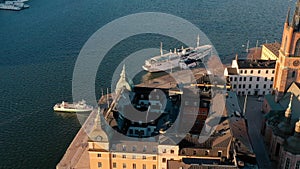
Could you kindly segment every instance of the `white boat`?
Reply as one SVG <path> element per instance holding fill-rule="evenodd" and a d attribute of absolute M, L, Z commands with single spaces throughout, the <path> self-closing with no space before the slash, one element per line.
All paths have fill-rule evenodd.
<path fill-rule="evenodd" d="M 157 72 L 164 71 L 179 67 L 186 69 L 191 67 L 195 67 L 197 65 L 196 62 L 199 61 L 211 53 L 212 47 L 211 45 L 205 45 L 201 46 L 197 46 L 196 48 L 188 47 L 190 48 L 175 49 L 174 52 L 170 51 L 170 52 L 166 54 L 162 54 L 162 52 L 161 51 L 161 55 L 153 57 L 150 59 L 145 61 L 145 63 L 143 66 L 144 70 L 152 73 L 153 72 Z"/>
<path fill-rule="evenodd" d="M 62 103 L 57 103 L 53 108 L 54 111 L 61 112 L 65 112 L 74 113 L 79 112 L 77 113 L 84 112 L 89 112 L 93 110 L 93 106 L 87 105 L 85 100 L 82 100 L 82 101 L 71 103 L 67 103 L 69 102 L 62 101 Z"/>
<path fill-rule="evenodd" d="M 21 1 L 5 1 L 5 5 L 10 5 L 20 8 L 20 9 L 29 8 L 29 5 L 24 3 Z"/>
<path fill-rule="evenodd" d="M 20 11 L 22 8 L 12 5 L 8 4 L 0 3 L 0 9 L 9 10 Z"/>

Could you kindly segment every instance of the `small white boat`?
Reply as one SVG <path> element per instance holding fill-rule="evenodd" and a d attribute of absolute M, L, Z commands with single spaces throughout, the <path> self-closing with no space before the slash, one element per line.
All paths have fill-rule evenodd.
<path fill-rule="evenodd" d="M 76 113 L 85 112 L 89 112 L 93 110 L 93 106 L 87 105 L 85 100 L 82 100 L 82 101 L 71 103 L 67 103 L 69 102 L 62 101 L 62 103 L 57 103 L 53 108 L 54 111 L 59 112 L 65 112 L 74 113 L 78 112 Z"/>

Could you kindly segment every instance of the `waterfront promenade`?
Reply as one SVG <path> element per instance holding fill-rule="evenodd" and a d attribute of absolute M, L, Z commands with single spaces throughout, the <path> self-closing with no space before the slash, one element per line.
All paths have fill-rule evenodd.
<path fill-rule="evenodd" d="M 84 123 L 75 137 L 66 151 L 66 152 L 60 162 L 57 164 L 56 169 L 89 169 L 90 167 L 89 163 L 88 146 L 88 135 L 87 133 L 91 132 L 92 129 L 94 125 L 94 120 L 96 116 L 97 112 L 97 109 L 94 109 Z"/>

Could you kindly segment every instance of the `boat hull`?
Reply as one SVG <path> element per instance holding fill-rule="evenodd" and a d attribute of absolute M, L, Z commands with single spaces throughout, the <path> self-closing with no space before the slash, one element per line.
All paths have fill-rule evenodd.
<path fill-rule="evenodd" d="M 85 109 L 75 109 L 61 108 L 54 108 L 52 109 L 56 112 L 60 112 L 73 113 L 79 113 L 86 112 L 90 112 L 94 109 L 93 108 Z"/>

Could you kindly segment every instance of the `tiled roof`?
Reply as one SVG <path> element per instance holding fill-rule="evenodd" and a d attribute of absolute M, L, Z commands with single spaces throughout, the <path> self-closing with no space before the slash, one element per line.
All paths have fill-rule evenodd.
<path fill-rule="evenodd" d="M 228 67 L 227 69 L 228 73 L 228 75 L 238 75 L 237 69 L 236 68 L 232 68 Z"/>
<path fill-rule="evenodd" d="M 258 60 L 244 59 L 241 59 L 237 60 L 237 62 L 239 69 L 274 69 L 276 64 L 276 61 L 274 60 Z"/>
<path fill-rule="evenodd" d="M 264 46 L 268 49 L 278 57 L 279 57 L 279 51 L 281 44 L 277 42 L 275 43 L 270 43 L 262 45 Z"/>

